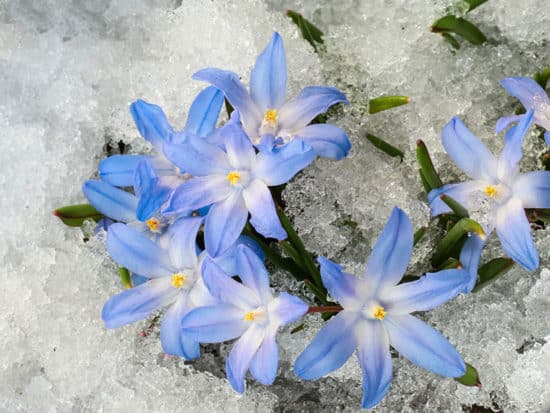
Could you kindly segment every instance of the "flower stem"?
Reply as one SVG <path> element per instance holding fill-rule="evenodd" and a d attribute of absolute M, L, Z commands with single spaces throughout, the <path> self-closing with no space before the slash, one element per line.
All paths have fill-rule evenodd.
<path fill-rule="evenodd" d="M 308 314 L 313 313 L 323 312 L 324 313 L 336 313 L 342 311 L 343 309 L 341 306 L 337 305 L 333 306 L 311 306 L 309 307 L 307 312 Z"/>

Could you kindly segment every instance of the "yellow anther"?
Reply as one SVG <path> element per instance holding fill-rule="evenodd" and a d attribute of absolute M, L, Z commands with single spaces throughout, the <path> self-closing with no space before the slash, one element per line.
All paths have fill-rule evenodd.
<path fill-rule="evenodd" d="M 266 110 L 264 119 L 266 123 L 274 125 L 277 121 L 277 110 L 275 109 L 270 109 Z"/>
<path fill-rule="evenodd" d="M 172 275 L 172 285 L 177 288 L 182 288 L 185 282 L 186 278 L 186 276 L 182 273 L 176 273 Z"/>
<path fill-rule="evenodd" d="M 254 321 L 256 316 L 254 312 L 249 312 L 245 314 L 244 319 L 246 321 Z"/>
<path fill-rule="evenodd" d="M 155 218 L 151 218 L 146 221 L 146 224 L 150 231 L 153 232 L 157 232 L 159 229 L 159 224 L 160 224 L 159 220 Z"/>
<path fill-rule="evenodd" d="M 230 171 L 226 177 L 227 181 L 228 180 L 231 185 L 234 185 L 240 180 L 241 176 L 238 172 L 234 171 Z"/>
<path fill-rule="evenodd" d="M 496 196 L 498 191 L 497 192 L 497 187 L 492 185 L 488 185 L 484 190 L 485 194 L 487 194 L 491 198 Z"/>
<path fill-rule="evenodd" d="M 373 317 L 379 319 L 379 320 L 383 320 L 386 314 L 386 312 L 383 307 L 379 306 L 377 306 L 373 314 Z"/>

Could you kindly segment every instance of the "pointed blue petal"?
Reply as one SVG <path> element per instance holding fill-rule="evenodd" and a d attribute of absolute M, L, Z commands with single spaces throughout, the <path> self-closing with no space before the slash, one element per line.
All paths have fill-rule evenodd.
<path fill-rule="evenodd" d="M 534 108 L 536 103 L 536 99 L 540 102 L 550 104 L 550 100 L 545 91 L 534 79 L 526 77 L 509 77 L 500 81 L 501 84 L 510 95 L 519 99 L 523 106 L 527 109 Z"/>
<path fill-rule="evenodd" d="M 536 171 L 520 175 L 514 184 L 513 192 L 515 197 L 521 199 L 524 208 L 550 208 L 550 171 Z"/>
<path fill-rule="evenodd" d="M 378 404 L 383 398 L 389 389 L 392 378 L 392 363 L 389 345 L 389 340 L 388 335 L 382 323 L 375 321 L 364 322 L 358 339 L 359 343 L 357 352 L 357 356 L 362 370 L 363 385 L 362 408 L 371 408 Z"/>
<path fill-rule="evenodd" d="M 219 304 L 215 305 L 200 307 L 192 310 L 184 317 L 181 325 L 183 334 L 190 339 L 203 343 L 217 343 L 233 339 L 242 335 L 250 325 L 250 322 L 245 321 L 243 310 L 229 304 Z"/>
<path fill-rule="evenodd" d="M 158 176 L 165 175 L 175 174 L 175 168 L 159 156 L 139 155 L 114 155 L 102 160 L 99 164 L 99 176 L 101 180 L 114 186 L 125 187 L 132 186 L 134 183 L 135 172 L 139 163 L 144 160 L 148 160 Z"/>
<path fill-rule="evenodd" d="M 545 142 L 549 147 L 550 145 L 550 131 L 546 131 L 544 134 L 544 138 Z"/>
<path fill-rule="evenodd" d="M 224 151 L 215 145 L 209 144 L 205 139 L 196 137 L 190 137 L 183 143 L 170 143 L 166 142 L 163 147 L 165 156 L 181 170 L 195 176 L 204 176 L 214 174 L 226 174 L 230 167 L 228 162 L 227 155 Z"/>
<path fill-rule="evenodd" d="M 200 346 L 199 342 L 193 340 L 183 335 L 181 325 L 183 317 L 188 313 L 190 309 L 188 305 L 186 295 L 181 293 L 176 301 L 168 308 L 163 317 L 160 332 L 160 338 L 163 350 L 167 354 L 179 356 L 188 360 L 200 357 Z"/>
<path fill-rule="evenodd" d="M 383 321 L 389 335 L 390 343 L 398 352 L 416 365 L 440 375 L 447 377 L 460 377 L 464 375 L 466 370 L 465 363 L 455 349 L 444 336 L 425 323 L 410 315 L 387 315 Z"/>
<path fill-rule="evenodd" d="M 516 122 L 522 119 L 524 115 L 523 114 L 521 115 L 515 115 L 506 117 L 502 117 L 498 119 L 495 127 L 495 132 L 499 133 L 503 130 L 511 123 Z"/>
<path fill-rule="evenodd" d="M 335 160 L 339 160 L 347 156 L 351 148 L 351 143 L 347 135 L 344 130 L 334 125 L 328 124 L 313 124 L 315 125 L 310 125 L 296 132 L 294 138 L 302 139 L 313 148 L 317 156 L 330 158 Z"/>
<path fill-rule="evenodd" d="M 267 186 L 260 179 L 256 179 L 243 190 L 242 194 L 246 207 L 250 211 L 251 217 L 250 222 L 257 232 L 267 238 L 274 238 L 280 240 L 286 239 L 287 233 L 283 228 L 277 214 L 272 195 Z"/>
<path fill-rule="evenodd" d="M 482 250 L 485 244 L 485 241 L 475 234 L 471 234 L 464 244 L 460 254 L 460 262 L 468 274 L 468 279 L 463 292 L 468 293 L 472 291 L 476 284 L 478 276 L 478 268 Z"/>
<path fill-rule="evenodd" d="M 207 175 L 209 176 L 197 177 L 192 178 L 181 185 L 175 190 L 171 198 L 168 207 L 162 212 L 166 214 L 185 211 L 192 211 L 211 204 L 222 201 L 230 196 L 233 191 L 225 176 L 221 175 Z"/>
<path fill-rule="evenodd" d="M 503 176 L 510 172 L 518 169 L 518 163 L 522 156 L 522 144 L 526 133 L 532 122 L 534 113 L 533 110 L 529 110 L 522 118 L 516 126 L 512 129 L 513 131 L 506 139 L 504 148 L 499 159 L 499 175 Z"/>
<path fill-rule="evenodd" d="M 122 266 L 135 273 L 151 277 L 159 277 L 168 276 L 176 272 L 176 268 L 172 266 L 168 253 L 151 240 L 133 229 L 123 224 L 118 223 L 110 226 L 107 236 L 106 246 L 109 253 L 113 259 Z"/>
<path fill-rule="evenodd" d="M 157 151 L 161 152 L 163 142 L 169 139 L 173 129 L 169 123 L 167 118 L 163 111 L 159 106 L 145 102 L 146 101 L 140 99 L 131 104 L 130 109 L 131 114 L 139 131 L 143 138 L 150 142 L 154 146 Z"/>
<path fill-rule="evenodd" d="M 227 154 L 230 163 L 233 169 L 238 169 L 236 170 L 244 169 L 249 170 L 254 164 L 256 158 L 256 154 L 253 146 L 250 140 L 241 127 L 234 124 L 233 126 L 225 128 L 227 134 L 224 141 Z"/>
<path fill-rule="evenodd" d="M 281 292 L 278 297 L 277 297 L 270 302 L 268 307 L 269 315 L 273 318 L 274 322 L 277 326 L 283 326 L 296 321 L 302 317 L 308 310 L 308 305 L 298 298 L 285 292 Z"/>
<path fill-rule="evenodd" d="M 250 249 L 263 261 L 265 257 L 263 252 L 261 248 L 256 241 L 246 236 L 241 235 L 233 245 L 221 255 L 211 259 L 226 273 L 231 276 L 237 275 L 238 271 L 237 268 L 236 255 L 237 249 L 239 245 L 244 245 Z"/>
<path fill-rule="evenodd" d="M 237 191 L 226 199 L 216 203 L 212 206 L 206 218 L 205 225 L 205 245 L 209 255 L 215 257 L 226 252 L 237 239 L 241 233 L 246 223 L 248 216 L 248 211 L 246 207 L 241 193 Z"/>
<path fill-rule="evenodd" d="M 478 189 L 478 185 L 476 181 L 469 181 L 456 184 L 446 184 L 429 192 L 428 196 L 428 200 L 430 204 L 431 214 L 433 216 L 453 212 L 440 198 L 441 195 L 447 195 L 462 205 L 467 205 L 470 194 L 474 191 Z"/>
<path fill-rule="evenodd" d="M 265 334 L 265 330 L 254 322 L 244 333 L 234 345 L 226 361 L 226 370 L 228 379 L 235 392 L 243 393 L 245 389 L 245 384 L 244 380 L 246 373 L 249 368 L 253 358 L 261 345 Z"/>
<path fill-rule="evenodd" d="M 272 385 L 276 377 L 278 364 L 278 349 L 276 341 L 276 329 L 272 329 L 265 332 L 265 336 L 262 343 L 254 356 L 250 365 L 250 371 L 252 375 L 256 380 L 265 385 Z"/>
<path fill-rule="evenodd" d="M 169 253 L 174 266 L 181 269 L 185 268 L 190 269 L 194 269 L 198 263 L 196 242 L 197 234 L 202 224 L 203 218 L 201 217 L 185 217 L 177 220 L 169 227 L 170 234 Z"/>
<path fill-rule="evenodd" d="M 341 367 L 349 358 L 353 353 L 357 345 L 357 342 L 353 328 L 356 321 L 356 314 L 348 314 L 344 310 L 328 321 L 302 353 L 300 354 L 295 363 L 294 370 L 297 375 L 303 379 L 310 380 L 317 379 Z"/>
<path fill-rule="evenodd" d="M 136 220 L 136 212 L 138 203 L 138 199 L 134 195 L 101 181 L 89 180 L 84 183 L 82 189 L 83 193 L 94 207 L 103 214 L 108 217 L 118 221 L 125 222 Z"/>
<path fill-rule="evenodd" d="M 280 110 L 278 116 L 280 129 L 288 131 L 295 131 L 301 129 L 307 125 L 318 115 L 325 112 L 333 105 L 339 103 L 349 104 L 344 94 L 334 87 L 318 86 L 311 86 L 303 89 L 297 97 L 287 102 Z"/>
<path fill-rule="evenodd" d="M 458 167 L 464 171 L 469 176 L 474 179 L 490 179 L 496 177 L 497 167 L 497 160 L 489 150 L 462 122 L 459 118 L 455 117 L 443 128 L 442 135 L 442 141 L 446 151 Z"/>
<path fill-rule="evenodd" d="M 200 137 L 204 137 L 210 134 L 215 128 L 224 100 L 223 93 L 218 89 L 212 86 L 211 86 L 204 89 L 200 92 L 192 103 L 184 130 L 186 132 Z"/>
<path fill-rule="evenodd" d="M 407 267 L 412 252 L 413 240 L 413 232 L 411 223 L 405 212 L 395 206 L 367 261 L 364 280 L 366 286 L 374 291 L 397 284 L 402 277 Z"/>
<path fill-rule="evenodd" d="M 269 284 L 269 275 L 262 260 L 249 247 L 242 245 L 238 245 L 236 253 L 237 269 L 237 273 L 242 280 L 243 284 L 252 289 L 257 293 L 263 303 L 268 303 L 272 298 L 272 296 Z"/>
<path fill-rule="evenodd" d="M 298 172 L 303 169 L 311 163 L 315 157 L 315 151 L 308 145 L 300 140 L 292 140 L 292 141 L 276 150 L 269 152 L 260 152 L 257 157 L 254 173 L 256 177 L 264 181 L 266 185 L 271 186 L 280 185 L 287 182 Z"/>
<path fill-rule="evenodd" d="M 346 304 L 359 298 L 362 286 L 358 279 L 354 275 L 344 272 L 341 266 L 321 256 L 320 255 L 317 259 L 320 265 L 320 271 L 323 283 L 329 292 L 331 297 L 335 298 L 345 308 Z"/>
<path fill-rule="evenodd" d="M 109 299 L 105 304 L 102 310 L 102 318 L 105 323 L 106 328 L 116 328 L 145 318 L 152 312 L 166 305 L 173 300 L 177 292 L 167 279 L 154 279 L 133 288 L 125 290 Z"/>
<path fill-rule="evenodd" d="M 148 161 L 144 160 L 138 164 L 135 175 L 134 182 L 134 193 L 138 196 L 139 200 L 136 212 L 137 219 L 141 221 L 145 221 L 151 217 L 156 212 L 168 201 L 173 192 L 173 188 L 161 184 L 153 169 Z"/>
<path fill-rule="evenodd" d="M 268 109 L 278 109 L 285 103 L 287 75 L 286 57 L 282 39 L 279 33 L 274 33 L 269 43 L 259 56 L 253 69 L 250 76 L 250 93 L 252 98 L 263 113 Z"/>
<path fill-rule="evenodd" d="M 508 203 L 498 208 L 496 222 L 496 231 L 499 239 L 506 254 L 519 264 L 529 271 L 533 271 L 539 267 L 539 259 L 537 251 L 531 236 L 530 225 L 525 214 L 524 208 L 520 199 L 516 198 L 512 198 Z"/>

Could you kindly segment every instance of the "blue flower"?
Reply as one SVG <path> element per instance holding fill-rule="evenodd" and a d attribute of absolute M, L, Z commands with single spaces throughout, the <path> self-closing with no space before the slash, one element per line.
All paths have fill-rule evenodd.
<path fill-rule="evenodd" d="M 258 144 L 264 135 L 271 135 L 282 140 L 283 144 L 295 139 L 303 140 L 313 147 L 317 155 L 340 160 L 347 155 L 351 147 L 349 139 L 342 129 L 330 124 L 320 124 L 308 125 L 316 116 L 327 111 L 329 107 L 337 103 L 348 103 L 345 95 L 335 88 L 319 86 L 307 87 L 294 99 L 286 102 L 287 73 L 285 52 L 282 39 L 278 33 L 274 33 L 270 42 L 258 58 L 250 76 L 250 95 L 239 79 L 239 75 L 232 72 L 211 68 L 201 70 L 194 75 L 193 79 L 206 81 L 223 91 L 227 99 L 240 113 L 245 131 L 254 144 Z"/>
<path fill-rule="evenodd" d="M 306 313 L 308 306 L 299 299 L 284 292 L 277 297 L 273 296 L 269 286 L 268 273 L 263 263 L 253 251 L 244 245 L 237 247 L 236 259 L 238 274 L 242 281 L 242 285 L 228 275 L 213 261 L 207 258 L 203 265 L 203 280 L 211 294 L 218 300 L 218 304 L 195 309 L 188 313 L 182 321 L 183 334 L 202 343 L 215 343 L 234 339 L 240 337 L 235 343 L 226 362 L 226 370 L 228 379 L 233 388 L 241 394 L 245 389 L 244 377 L 249 369 L 254 378 L 263 384 L 272 384 L 276 375 L 278 364 L 278 350 L 276 340 L 276 334 L 279 328 L 298 319 Z"/>
<path fill-rule="evenodd" d="M 182 131 L 174 131 L 162 109 L 156 105 L 148 103 L 141 99 L 131 104 L 130 111 L 141 136 L 152 144 L 156 154 L 152 155 L 115 155 L 101 161 L 99 165 L 99 173 L 100 179 L 115 186 L 132 186 L 134 178 L 134 174 L 139 164 L 144 160 L 148 160 L 155 172 L 161 179 L 166 176 L 170 177 L 179 176 L 180 172 L 164 157 L 163 146 L 165 142 L 182 142 L 189 136 L 205 137 L 213 132 L 223 103 L 223 95 L 217 88 L 209 87 L 201 91 L 192 103 L 185 127 Z"/>
<path fill-rule="evenodd" d="M 490 234 L 494 228 L 504 250 L 511 258 L 529 271 L 535 270 L 539 264 L 538 254 L 530 233 L 530 226 L 523 208 L 550 208 L 550 171 L 538 171 L 520 174 L 518 164 L 522 156 L 521 145 L 533 118 L 532 108 L 520 120 L 518 124 L 507 134 L 504 148 L 498 160 L 479 139 L 474 136 L 458 118 L 454 118 L 443 128 L 442 139 L 446 151 L 456 164 L 474 180 L 462 183 L 445 185 L 430 192 L 428 196 L 433 216 L 451 211 L 439 197 L 445 193 L 468 208 L 473 218 L 484 226 L 485 233 Z M 469 282 L 473 289 L 475 280 Z"/>
<path fill-rule="evenodd" d="M 254 147 L 240 126 L 234 124 L 224 127 L 225 151 L 216 145 L 210 144 L 203 139 L 189 139 L 186 143 L 166 147 L 167 152 L 180 168 L 195 176 L 176 189 L 164 213 L 174 213 L 194 210 L 212 204 L 205 221 L 205 246 L 210 256 L 215 257 L 222 253 L 234 243 L 245 225 L 250 210 L 251 216 L 250 222 L 259 233 L 266 237 L 285 239 L 287 235 L 280 222 L 268 186 L 280 185 L 287 182 L 299 171 L 308 165 L 315 156 L 313 150 L 302 141 L 296 140 L 273 151 L 260 151 L 256 153 Z"/>
<path fill-rule="evenodd" d="M 410 315 L 411 312 L 431 310 L 459 294 L 468 277 L 464 271 L 454 269 L 428 274 L 416 281 L 397 285 L 405 271 L 412 252 L 413 240 L 412 226 L 406 214 L 395 207 L 367 262 L 364 277 L 357 277 L 342 271 L 342 267 L 323 257 L 319 257 L 322 279 L 331 296 L 341 304 L 343 309 L 325 325 L 296 361 L 294 369 L 299 377 L 310 380 L 319 378 L 342 366 L 357 349 L 357 355 L 363 374 L 363 391 L 362 408 L 369 408 L 379 403 L 389 389 L 392 377 L 392 358 L 390 352 L 390 345 L 415 364 L 443 376 L 459 377 L 465 374 L 465 363 L 446 338 L 425 323 Z"/>
<path fill-rule="evenodd" d="M 502 80 L 501 84 L 509 94 L 519 99 L 525 109 L 534 111 L 533 122 L 546 130 L 544 135 L 546 143 L 550 146 L 550 99 L 544 89 L 533 79 L 525 77 L 510 77 Z M 525 114 L 500 118 L 497 122 L 496 127 L 497 133 L 503 130 L 509 123 L 518 121 L 527 115 Z"/>

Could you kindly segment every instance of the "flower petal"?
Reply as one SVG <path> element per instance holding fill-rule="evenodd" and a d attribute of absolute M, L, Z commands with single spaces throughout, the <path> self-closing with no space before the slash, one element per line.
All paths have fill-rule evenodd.
<path fill-rule="evenodd" d="M 550 104 L 550 100 L 545 91 L 536 81 L 531 78 L 525 77 L 509 77 L 500 81 L 500 83 L 509 94 L 519 99 L 524 107 L 527 109 L 534 108 L 537 102 Z"/>
<path fill-rule="evenodd" d="M 215 174 L 226 174 L 230 167 L 226 153 L 216 145 L 212 145 L 202 138 L 190 136 L 184 143 L 173 143 L 165 142 L 163 148 L 165 156 L 181 170 L 195 176 L 203 176 Z"/>
<path fill-rule="evenodd" d="M 405 212 L 395 206 L 367 261 L 364 280 L 367 288 L 373 291 L 397 284 L 402 277 L 407 267 L 412 252 L 413 240 L 413 232 L 411 223 Z"/>
<path fill-rule="evenodd" d="M 254 322 L 244 333 L 234 345 L 226 361 L 226 370 L 228 379 L 235 392 L 243 393 L 245 389 L 245 384 L 244 380 L 246 373 L 250 366 L 251 362 L 262 343 L 265 334 L 265 330 Z"/>
<path fill-rule="evenodd" d="M 233 339 L 242 335 L 251 323 L 244 321 L 243 310 L 229 304 L 219 304 L 215 305 L 196 308 L 185 315 L 182 321 L 182 333 L 190 339 L 203 343 L 217 343 Z"/>
<path fill-rule="evenodd" d="M 233 191 L 225 176 L 221 175 L 210 175 L 192 178 L 181 185 L 175 190 L 171 198 L 168 206 L 162 213 L 168 214 L 186 211 L 192 211 L 211 204 L 222 201 L 230 196 Z"/>
<path fill-rule="evenodd" d="M 252 98 L 261 111 L 264 112 L 268 109 L 278 109 L 285 103 L 287 75 L 286 57 L 282 39 L 279 33 L 274 33 L 269 43 L 259 56 L 253 69 L 250 76 L 250 93 Z"/>
<path fill-rule="evenodd" d="M 157 176 L 172 175 L 176 173 L 175 168 L 165 159 L 161 156 L 137 155 L 113 155 L 101 161 L 98 166 L 99 172 L 99 176 L 102 181 L 114 186 L 125 187 L 133 185 L 134 181 L 135 172 L 139 163 L 144 160 L 149 161 Z"/>
<path fill-rule="evenodd" d="M 272 296 L 269 284 L 269 275 L 262 260 L 249 247 L 240 244 L 237 248 L 236 256 L 237 266 L 237 273 L 241 279 L 244 285 L 256 291 L 262 302 L 267 302 L 271 300 Z"/>
<path fill-rule="evenodd" d="M 256 155 L 254 148 L 250 140 L 241 127 L 236 125 L 225 127 L 225 133 L 226 133 L 224 141 L 229 162 L 233 168 L 239 170 L 241 169 L 250 170 L 255 163 Z"/>
<path fill-rule="evenodd" d="M 441 195 L 447 195 L 464 206 L 468 204 L 468 199 L 471 193 L 479 189 L 479 185 L 478 181 L 470 181 L 454 184 L 446 184 L 429 192 L 428 196 L 428 200 L 430 204 L 431 214 L 433 216 L 453 212 L 440 198 Z"/>
<path fill-rule="evenodd" d="M 136 287 L 125 290 L 109 299 L 105 304 L 102 310 L 102 318 L 105 323 L 106 328 L 116 328 L 145 318 L 152 312 L 170 303 L 176 296 L 177 290 L 172 287 L 169 279 L 164 279 L 151 280 Z"/>
<path fill-rule="evenodd" d="M 255 240 L 246 236 L 241 235 L 237 240 L 233 246 L 228 249 L 225 253 L 214 258 L 212 258 L 220 268 L 222 268 L 225 273 L 231 276 L 238 274 L 236 256 L 237 249 L 240 245 L 244 245 L 253 251 L 262 261 L 265 259 L 264 254 L 261 248 Z"/>
<path fill-rule="evenodd" d="M 167 140 L 173 131 L 173 129 L 163 111 L 159 106 L 145 102 L 144 100 L 139 99 L 130 105 L 130 110 L 131 114 L 139 131 L 143 138 L 150 142 L 154 146 L 157 151 L 161 152 L 163 142 Z"/>
<path fill-rule="evenodd" d="M 544 134 L 544 138 L 546 145 L 550 146 L 550 131 L 546 131 Z"/>
<path fill-rule="evenodd" d="M 99 211 L 106 216 L 115 220 L 123 222 L 127 222 L 136 220 L 136 211 L 138 203 L 138 198 L 127 192 L 101 181 L 89 180 L 84 183 L 82 189 L 83 193 L 92 205 Z"/>
<path fill-rule="evenodd" d="M 223 93 L 218 89 L 212 86 L 210 86 L 201 91 L 194 100 L 190 108 L 184 131 L 200 137 L 204 137 L 210 134 L 215 128 L 224 100 Z"/>
<path fill-rule="evenodd" d="M 524 208 L 550 208 L 550 171 L 534 171 L 519 176 L 515 182 L 513 190 L 514 195 L 521 200 Z"/>
<path fill-rule="evenodd" d="M 271 329 L 266 331 L 262 342 L 256 353 L 252 359 L 250 366 L 250 371 L 252 375 L 256 380 L 265 385 L 272 385 L 276 377 L 278 365 L 278 349 L 276 341 L 276 337 L 277 329 Z"/>
<path fill-rule="evenodd" d="M 151 217 L 156 212 L 166 203 L 172 194 L 173 190 L 171 187 L 161 184 L 153 169 L 146 159 L 138 164 L 135 174 L 134 183 L 134 191 L 139 200 L 136 212 L 137 220 L 144 221 Z"/>
<path fill-rule="evenodd" d="M 384 318 L 383 322 L 389 335 L 390 343 L 397 351 L 416 365 L 440 375 L 447 377 L 460 377 L 465 374 L 466 368 L 463 360 L 448 340 L 437 331 L 425 323 L 410 315 L 388 316 Z"/>
<path fill-rule="evenodd" d="M 516 198 L 512 198 L 508 203 L 498 209 L 496 220 L 496 231 L 499 239 L 506 254 L 519 264 L 529 271 L 534 271 L 539 265 L 539 259 L 537 251 L 531 236 L 530 225 L 525 214 L 524 208 L 520 199 Z"/>
<path fill-rule="evenodd" d="M 318 86 L 311 86 L 303 89 L 297 97 L 289 101 L 282 106 L 279 112 L 279 123 L 280 129 L 291 133 L 303 128 L 313 120 L 318 115 L 325 112 L 333 105 L 339 103 L 349 103 L 344 94 L 334 87 Z"/>
<path fill-rule="evenodd" d="M 303 379 L 310 380 L 317 379 L 341 367 L 349 358 L 353 353 L 357 345 L 356 337 L 353 328 L 356 321 L 356 314 L 349 314 L 344 310 L 328 321 L 322 328 L 312 341 L 298 357 L 295 363 L 294 368 L 295 373 Z"/>
<path fill-rule="evenodd" d="M 188 360 L 200 357 L 200 346 L 199 342 L 191 339 L 182 334 L 181 322 L 184 317 L 190 310 L 187 300 L 186 294 L 180 293 L 175 303 L 167 309 L 163 317 L 160 332 L 160 338 L 163 350 L 166 354 L 175 355 L 182 357 Z"/>
<path fill-rule="evenodd" d="M 529 110 L 522 118 L 517 125 L 513 128 L 513 132 L 506 138 L 505 145 L 499 159 L 499 176 L 502 177 L 511 173 L 516 173 L 519 168 L 518 163 L 522 156 L 522 144 L 526 133 L 532 122 L 534 113 L 533 110 Z"/>
<path fill-rule="evenodd" d="M 505 117 L 498 118 L 495 128 L 496 133 L 500 133 L 503 130 L 511 123 L 517 122 L 518 121 L 522 119 L 524 115 L 520 115 L 516 115 Z"/>
<path fill-rule="evenodd" d="M 248 217 L 248 213 L 242 195 L 240 191 L 236 191 L 225 200 L 213 204 L 208 213 L 205 223 L 205 245 L 209 255 L 215 257 L 225 252 L 236 241 L 244 227 Z"/>
<path fill-rule="evenodd" d="M 298 298 L 285 292 L 281 292 L 278 297 L 275 298 L 269 303 L 268 308 L 270 318 L 273 318 L 274 324 L 278 326 L 284 326 L 297 320 L 303 316 L 308 310 L 309 306 L 304 302 Z"/>
<path fill-rule="evenodd" d="M 313 124 L 315 125 L 310 125 L 296 132 L 294 138 L 303 140 L 314 149 L 316 155 L 319 156 L 339 160 L 347 156 L 351 148 L 351 143 L 347 135 L 344 130 L 334 125 L 328 124 Z"/>
<path fill-rule="evenodd" d="M 475 234 L 471 234 L 464 244 L 460 254 L 460 262 L 468 273 L 468 280 L 463 292 L 468 293 L 472 291 L 476 284 L 478 277 L 478 268 L 482 249 L 485 245 L 485 241 Z"/>
<path fill-rule="evenodd" d="M 317 259 L 320 265 L 320 271 L 323 283 L 332 297 L 342 304 L 345 309 L 348 303 L 351 305 L 354 302 L 361 296 L 361 284 L 356 276 L 343 271 L 341 266 L 321 256 L 320 255 Z"/>
<path fill-rule="evenodd" d="M 260 152 L 257 156 L 256 164 L 253 172 L 255 176 L 263 181 L 266 185 L 271 186 L 280 185 L 287 182 L 298 172 L 303 169 L 311 163 L 315 157 L 315 151 L 308 145 L 300 140 L 293 140 L 285 145 L 277 148 L 269 152 Z"/>
<path fill-rule="evenodd" d="M 154 242 L 130 227 L 120 223 L 117 223 L 110 226 L 108 231 L 106 244 L 108 252 L 115 261 L 122 266 L 135 273 L 151 277 L 161 277 L 168 276 L 176 272 L 171 262 L 167 251 L 161 248 Z"/>
<path fill-rule="evenodd" d="M 177 220 L 169 227 L 170 235 L 169 252 L 173 265 L 179 269 L 187 268 L 188 269 L 194 269 L 198 263 L 197 254 L 197 248 L 196 237 L 202 223 L 203 219 L 202 217 L 185 217 Z"/>
<path fill-rule="evenodd" d="M 392 378 L 392 363 L 389 345 L 389 340 L 388 335 L 382 323 L 375 321 L 364 322 L 364 326 L 358 339 L 359 343 L 357 351 L 357 356 L 362 370 L 363 384 L 362 408 L 371 408 L 378 404 L 383 398 L 389 389 Z"/>
<path fill-rule="evenodd" d="M 246 207 L 251 213 L 250 223 L 260 234 L 267 238 L 274 238 L 280 240 L 287 238 L 287 233 L 283 228 L 276 211 L 272 195 L 267 186 L 260 179 L 255 179 L 243 190 L 242 194 Z"/>
<path fill-rule="evenodd" d="M 442 141 L 447 153 L 453 160 L 457 166 L 473 179 L 483 179 L 487 180 L 496 177 L 497 167 L 497 160 L 489 150 L 462 122 L 459 118 L 455 117 L 443 128 L 442 135 Z"/>

